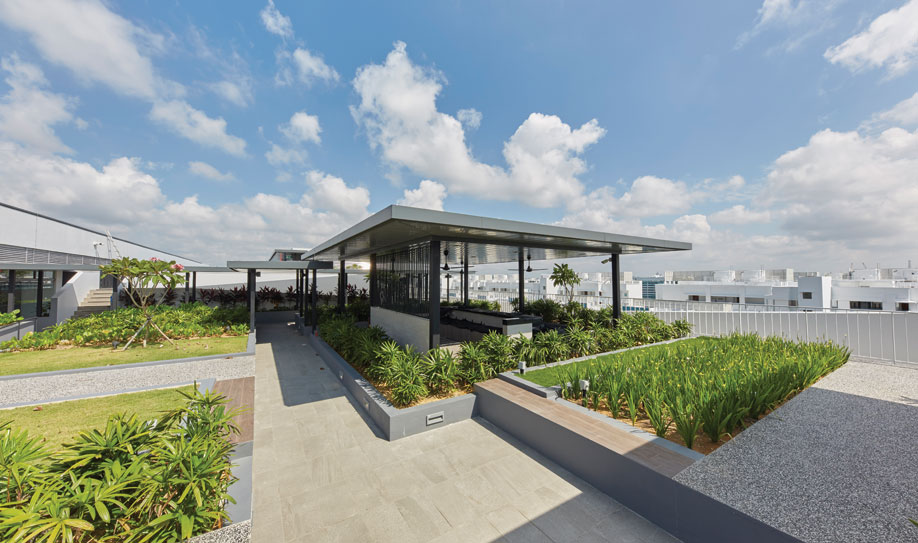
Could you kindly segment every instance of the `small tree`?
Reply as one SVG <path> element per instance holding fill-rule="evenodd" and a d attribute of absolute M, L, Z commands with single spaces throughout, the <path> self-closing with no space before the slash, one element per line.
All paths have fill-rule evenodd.
<path fill-rule="evenodd" d="M 565 263 L 563 264 L 555 264 L 550 278 L 555 287 L 562 287 L 565 291 L 568 297 L 568 303 L 573 302 L 574 287 L 581 282 L 580 277 Z"/>
<path fill-rule="evenodd" d="M 103 277 L 112 276 L 118 281 L 127 281 L 126 293 L 131 303 L 141 311 L 144 317 L 144 322 L 127 343 L 122 350 L 126 350 L 140 333 L 149 326 L 155 328 L 171 345 L 176 345 L 152 320 L 155 308 L 159 306 L 166 297 L 162 296 L 157 302 L 154 294 L 157 288 L 163 288 L 168 292 L 178 285 L 185 284 L 184 267 L 174 261 L 164 261 L 154 257 L 149 260 L 141 260 L 134 258 L 125 257 L 111 261 L 111 264 L 100 266 Z M 146 347 L 146 338 L 142 343 Z"/>

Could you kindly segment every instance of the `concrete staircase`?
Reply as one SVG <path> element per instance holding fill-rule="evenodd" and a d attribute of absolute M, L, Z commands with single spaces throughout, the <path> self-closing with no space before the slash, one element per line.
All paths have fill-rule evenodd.
<path fill-rule="evenodd" d="M 109 310 L 111 305 L 112 288 L 105 289 L 97 289 L 90 291 L 78 307 L 77 311 L 73 314 L 72 318 L 77 318 Z"/>

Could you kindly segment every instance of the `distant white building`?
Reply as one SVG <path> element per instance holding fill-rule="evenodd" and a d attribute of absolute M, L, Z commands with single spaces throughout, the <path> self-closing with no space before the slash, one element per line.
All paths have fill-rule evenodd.
<path fill-rule="evenodd" d="M 849 309 L 895 311 L 918 311 L 918 268 L 857 270 L 829 275 L 821 275 L 810 272 L 795 272 L 791 269 L 773 270 L 690 272 L 666 272 L 664 283 L 655 285 L 656 298 L 660 300 L 744 304 L 750 306 L 795 307 L 810 309 Z"/>
<path fill-rule="evenodd" d="M 471 300 L 504 301 L 517 298 L 518 292 L 518 273 L 509 274 L 485 274 L 472 276 L 469 283 L 469 295 Z M 575 300 L 592 309 L 599 309 L 607 305 L 609 301 L 598 299 L 601 297 L 608 298 L 612 296 L 611 273 L 580 273 L 581 282 L 574 289 Z M 566 301 L 566 294 L 563 288 L 554 286 L 548 274 L 532 275 L 526 277 L 525 284 L 526 298 L 530 300 L 545 298 L 553 299 L 560 302 Z M 620 277 L 621 298 L 642 298 L 642 282 L 633 278 L 632 272 L 621 272 Z M 456 272 L 450 283 L 450 299 L 461 299 L 461 282 Z M 445 280 L 441 280 L 445 298 L 446 287 Z"/>

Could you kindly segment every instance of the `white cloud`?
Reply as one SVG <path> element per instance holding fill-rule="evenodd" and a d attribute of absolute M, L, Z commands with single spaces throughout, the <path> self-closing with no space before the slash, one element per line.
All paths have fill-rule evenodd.
<path fill-rule="evenodd" d="M 241 138 L 231 135 L 226 132 L 227 123 L 222 117 L 214 119 L 209 117 L 204 113 L 194 108 L 184 101 L 178 100 L 164 102 L 155 102 L 150 113 L 150 118 L 168 128 L 179 135 L 204 146 L 216 148 L 233 155 L 240 156 L 245 156 L 246 142 Z"/>
<path fill-rule="evenodd" d="M 317 144 L 321 141 L 320 137 L 321 127 L 317 116 L 307 114 L 304 110 L 293 114 L 288 123 L 280 126 L 279 130 L 290 140 L 297 143 L 301 143 L 310 141 Z"/>
<path fill-rule="evenodd" d="M 27 33 L 43 56 L 48 60 L 72 71 L 77 78 L 86 82 L 98 81 L 123 94 L 152 100 L 158 97 L 166 87 L 175 87 L 162 82 L 155 73 L 150 59 L 141 52 L 139 43 L 145 42 L 148 49 L 155 46 L 160 37 L 136 27 L 133 23 L 109 10 L 104 4 L 95 0 L 58 0 L 38 2 L 27 0 L 0 1 L 0 19 L 10 27 Z"/>
<path fill-rule="evenodd" d="M 241 107 L 247 106 L 253 99 L 253 97 L 250 83 L 246 80 L 236 82 L 225 80 L 210 84 L 210 88 L 214 91 L 213 92 L 228 102 Z"/>
<path fill-rule="evenodd" d="M 172 202 L 163 193 L 157 179 L 141 170 L 139 159 L 116 158 L 100 169 L 89 164 L 62 157 L 38 154 L 11 142 L 0 142 L 0 189 L 5 202 L 99 229 L 111 229 L 115 235 L 214 264 L 224 264 L 228 258 L 267 258 L 266 247 L 313 245 L 368 216 L 369 194 L 365 188 L 349 186 L 340 178 L 317 172 L 307 174 L 307 186 L 302 195 L 289 197 L 260 193 L 236 202 L 215 206 L 201 202 L 198 195 Z"/>
<path fill-rule="evenodd" d="M 261 20 L 266 29 L 271 33 L 286 39 L 291 39 L 294 34 L 292 23 L 289 17 L 283 15 L 279 11 L 272 0 L 268 0 L 268 4 L 264 7 L 260 13 Z"/>
<path fill-rule="evenodd" d="M 767 223 L 771 221 L 771 212 L 767 210 L 761 210 L 759 211 L 748 209 L 745 205 L 739 204 L 726 209 L 718 211 L 710 215 L 710 221 L 716 223 L 740 225 L 754 223 Z"/>
<path fill-rule="evenodd" d="M 361 100 L 359 105 L 351 108 L 352 116 L 366 131 L 371 147 L 380 150 L 384 160 L 396 169 L 403 167 L 442 183 L 453 193 L 471 194 L 497 200 L 519 200 L 535 206 L 550 207 L 581 195 L 584 188 L 577 176 L 588 169 L 579 155 L 606 133 L 594 118 L 575 130 L 555 116 L 532 113 L 505 144 L 503 154 L 509 168 L 485 164 L 475 160 L 466 144 L 464 130 L 458 118 L 437 111 L 436 103 L 444 78 L 439 72 L 414 65 L 407 56 L 405 43 L 397 42 L 383 65 L 371 64 L 359 68 L 353 84 Z"/>
<path fill-rule="evenodd" d="M 194 174 L 209 179 L 219 181 L 226 181 L 233 180 L 234 178 L 233 174 L 228 172 L 225 173 L 220 171 L 213 166 L 207 163 L 199 161 L 191 161 L 189 164 L 189 171 Z"/>
<path fill-rule="evenodd" d="M 900 75 L 912 68 L 918 59 L 918 0 L 909 0 L 902 6 L 884 13 L 871 22 L 867 29 L 853 36 L 841 44 L 827 49 L 824 54 L 825 58 L 834 64 L 840 64 L 852 71 L 858 71 L 867 68 L 886 68 L 891 77 Z"/>
<path fill-rule="evenodd" d="M 71 98 L 44 90 L 48 83 L 40 69 L 35 65 L 21 61 L 17 54 L 0 59 L 0 68 L 7 73 L 5 81 L 10 88 L 9 92 L 0 98 L 0 134 L 38 150 L 49 152 L 71 153 L 73 151 L 61 141 L 54 132 L 53 126 L 59 124 L 73 122 L 79 126 L 78 120 L 73 118 L 72 110 L 75 102 Z"/>
<path fill-rule="evenodd" d="M 302 48 L 297 48 L 291 53 L 287 51 L 278 51 L 276 55 L 280 68 L 275 78 L 276 84 L 284 86 L 293 84 L 294 78 L 308 87 L 319 81 L 327 83 L 334 83 L 339 81 L 340 77 L 337 71 L 326 63 L 320 56 Z"/>
<path fill-rule="evenodd" d="M 370 203 L 370 195 L 368 189 L 361 187 L 349 187 L 343 179 L 323 172 L 313 170 L 307 173 L 306 178 L 307 184 L 310 190 L 304 195 L 304 202 L 313 207 L 324 209 L 341 217 L 351 219 L 353 223 L 363 218 L 368 214 L 366 210 Z"/>
<path fill-rule="evenodd" d="M 182 85 L 158 76 L 148 55 L 163 48 L 164 38 L 140 27 L 110 10 L 98 0 L 50 0 L 46 2 L 32 2 L 25 0 L 0 1 L 0 19 L 8 26 L 27 33 L 43 57 L 53 63 L 66 67 L 79 79 L 88 83 L 97 82 L 107 86 L 117 93 L 146 100 L 153 104 L 150 117 L 180 135 L 203 145 L 222 149 L 234 155 L 244 155 L 245 141 L 226 133 L 226 122 L 221 118 L 213 119 L 179 99 L 184 92 Z M 245 89 L 238 88 L 240 95 L 232 99 L 245 99 Z M 222 92 L 234 92 L 223 85 Z"/>
<path fill-rule="evenodd" d="M 851 250 L 872 250 L 879 254 L 912 246 L 918 237 L 918 221 L 914 221 L 914 211 L 918 206 L 918 133 L 899 128 L 890 128 L 876 135 L 826 130 L 814 134 L 806 145 L 787 152 L 777 159 L 767 177 L 766 186 L 761 198 L 762 205 L 774 208 L 788 231 L 816 240 L 836 241 L 844 244 Z"/>
<path fill-rule="evenodd" d="M 891 125 L 904 126 L 918 126 L 918 91 L 912 96 L 902 101 L 889 110 L 875 114 L 863 126 L 867 128 L 879 126 L 887 126 Z"/>
<path fill-rule="evenodd" d="M 429 180 L 422 180 L 417 189 L 407 189 L 404 191 L 403 198 L 397 202 L 399 205 L 443 211 L 443 201 L 447 195 L 447 191 L 446 187 L 439 183 Z"/>
<path fill-rule="evenodd" d="M 785 31 L 785 37 L 776 48 L 788 52 L 794 50 L 805 41 L 830 27 L 834 22 L 832 14 L 841 3 L 841 0 L 764 0 L 757 13 L 753 28 L 743 33 L 737 38 L 736 47 L 741 48 L 758 35 L 771 29 L 780 29 Z"/>
<path fill-rule="evenodd" d="M 473 108 L 469 108 L 465 109 L 458 110 L 456 117 L 467 129 L 474 130 L 480 127 L 482 119 L 482 113 Z"/>
<path fill-rule="evenodd" d="M 629 190 L 618 196 L 612 186 L 603 186 L 568 203 L 567 208 L 568 212 L 561 224 L 583 228 L 600 230 L 613 226 L 619 228 L 625 227 L 632 233 L 642 230 L 638 221 L 627 221 L 623 227 L 622 219 L 636 219 L 678 214 L 688 211 L 694 203 L 701 200 L 702 194 L 692 190 L 683 182 L 652 176 L 643 176 L 634 180 Z"/>
<path fill-rule="evenodd" d="M 265 156 L 271 166 L 279 167 L 293 164 L 297 165 L 301 165 L 305 163 L 307 156 L 305 152 L 297 149 L 283 147 L 271 142 L 271 148 L 266 152 Z"/>

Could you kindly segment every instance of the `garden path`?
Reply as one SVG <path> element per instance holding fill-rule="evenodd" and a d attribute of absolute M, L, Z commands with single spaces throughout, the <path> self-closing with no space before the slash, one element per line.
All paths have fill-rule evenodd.
<path fill-rule="evenodd" d="M 803 392 L 711 454 L 678 474 L 675 479 L 808 543 L 918 541 L 918 529 L 907 518 L 918 518 L 918 427 L 918 369 L 877 364 L 853 358 L 848 363 Z"/>
<path fill-rule="evenodd" d="M 255 420 L 252 541 L 257 542 L 388 541 L 403 543 L 428 541 L 621 542 L 646 543 L 676 542 L 670 535 L 481 419 L 465 421 L 389 443 L 358 409 L 306 340 L 285 324 L 259 326 L 256 353 Z"/>

